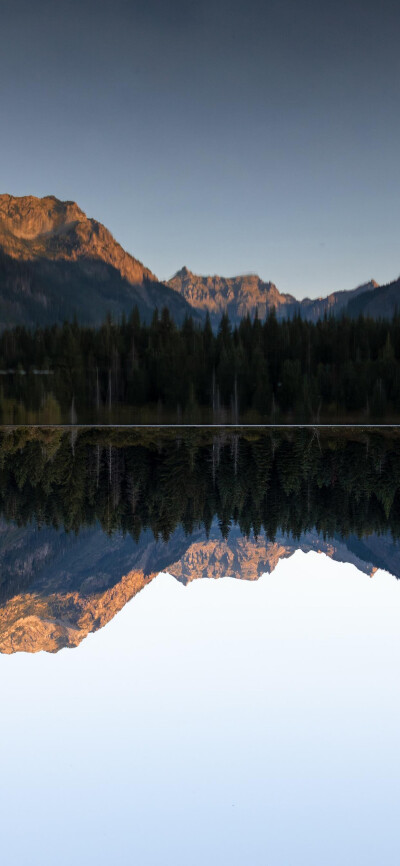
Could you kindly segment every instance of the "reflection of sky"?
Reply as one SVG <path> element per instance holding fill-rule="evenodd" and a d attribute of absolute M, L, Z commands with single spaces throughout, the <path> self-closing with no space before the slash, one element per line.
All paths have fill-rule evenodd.
<path fill-rule="evenodd" d="M 372 579 L 321 555 L 297 553 L 255 584 L 232 580 L 196 582 L 185 588 L 169 576 L 161 576 L 135 598 L 107 627 L 87 639 L 79 648 L 55 655 L 1 657 L 1 813 L 3 862 L 10 866 L 78 863 L 203 864 L 373 864 L 398 862 L 399 729 L 400 587 L 394 579 L 381 571 Z"/>

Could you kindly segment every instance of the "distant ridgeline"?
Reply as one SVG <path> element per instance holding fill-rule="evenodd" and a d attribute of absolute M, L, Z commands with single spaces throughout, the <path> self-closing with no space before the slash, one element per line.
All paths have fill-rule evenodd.
<path fill-rule="evenodd" d="M 233 330 L 226 314 L 215 334 L 208 318 L 202 325 L 187 317 L 181 326 L 175 324 L 166 308 L 161 313 L 155 312 L 150 324 L 142 324 L 137 307 L 131 316 L 117 324 L 109 317 L 100 328 L 80 326 L 77 322 L 30 331 L 21 327 L 3 332 L 0 337 L 0 423 L 152 423 L 307 423 L 400 421 L 400 315 L 396 314 L 390 321 L 367 318 L 325 318 L 314 323 L 299 318 L 278 321 L 273 309 L 263 322 L 246 316 Z"/>
<path fill-rule="evenodd" d="M 295 536 L 314 528 L 327 537 L 352 533 L 360 539 L 371 533 L 391 533 L 394 539 L 400 538 L 400 434 L 389 430 L 381 433 L 358 430 L 260 430 L 218 433 L 208 429 L 175 431 L 150 430 L 136 431 L 88 428 L 78 432 L 21 428 L 0 434 L 0 512 L 3 519 L 25 526 L 32 520 L 41 526 L 61 527 L 74 532 L 97 523 L 109 534 L 122 530 L 138 541 L 143 530 L 151 530 L 155 537 L 167 540 L 177 527 L 182 527 L 188 535 L 201 526 L 208 530 L 217 517 L 222 536 L 226 538 L 234 522 L 245 536 L 264 530 L 268 539 L 274 540 L 277 531 Z"/>

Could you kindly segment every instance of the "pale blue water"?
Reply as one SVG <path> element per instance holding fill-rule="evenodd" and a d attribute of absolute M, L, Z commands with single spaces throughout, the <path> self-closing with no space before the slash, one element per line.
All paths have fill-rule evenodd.
<path fill-rule="evenodd" d="M 398 805 L 400 770 L 399 748 L 400 586 L 393 576 L 378 571 L 372 579 L 351 566 L 333 562 L 322 554 L 297 552 L 255 583 L 230 579 L 196 581 L 185 588 L 170 576 L 161 575 L 133 599 L 106 627 L 87 637 L 78 648 L 51 653 L 0 655 L 1 712 L 0 717 L 1 804 L 0 809 L 2 862 L 10 866 L 47 866 L 86 863 L 152 866 L 164 864 L 247 864 L 277 866 L 399 863 Z"/>

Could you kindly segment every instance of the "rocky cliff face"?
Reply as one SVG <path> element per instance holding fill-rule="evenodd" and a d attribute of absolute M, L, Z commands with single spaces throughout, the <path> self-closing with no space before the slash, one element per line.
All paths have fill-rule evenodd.
<path fill-rule="evenodd" d="M 263 319 L 274 306 L 278 319 L 290 317 L 298 312 L 304 320 L 316 321 L 326 314 L 338 314 L 344 311 L 348 303 L 355 298 L 370 292 L 379 286 L 373 279 L 351 291 L 339 291 L 317 299 L 305 299 L 300 301 L 290 294 L 281 293 L 273 282 L 264 282 L 255 274 L 244 275 L 230 278 L 218 276 L 197 276 L 184 267 L 168 282 L 168 286 L 185 298 L 191 306 L 205 316 L 208 311 L 214 326 L 218 325 L 223 313 L 227 313 L 231 322 L 237 325 L 246 314 L 253 318 L 257 310 L 259 319 Z"/>
<path fill-rule="evenodd" d="M 18 652 L 55 652 L 64 647 L 77 647 L 88 634 L 101 628 L 109 622 L 139 590 L 143 588 L 155 575 L 145 576 L 142 571 L 132 571 L 121 578 L 115 586 L 89 595 L 84 591 L 51 592 L 47 595 L 29 592 L 15 596 L 0 609 L 0 652 L 7 654 Z"/>
<path fill-rule="evenodd" d="M 93 259 L 116 268 L 122 277 L 134 285 L 143 283 L 145 278 L 156 280 L 154 274 L 140 262 L 124 251 L 105 227 L 94 219 L 88 218 L 75 202 L 59 200 L 53 196 L 39 198 L 28 196 L 18 198 L 10 195 L 0 195 L 0 243 L 5 253 L 20 260 L 43 259 L 75 262 Z"/>
<path fill-rule="evenodd" d="M 59 200 L 53 196 L 44 197 L 0 195 L 0 325 L 32 323 L 46 324 L 70 318 L 75 314 L 81 322 L 100 323 L 109 311 L 119 317 L 123 312 L 129 314 L 136 303 L 142 315 L 149 320 L 155 307 L 169 306 L 174 317 L 180 322 L 190 310 L 186 302 L 163 284 L 158 282 L 154 274 L 139 261 L 125 251 L 102 224 L 86 216 L 75 202 Z"/>
<path fill-rule="evenodd" d="M 110 539 L 97 529 L 87 530 L 78 538 L 57 534 L 55 530 L 44 530 L 44 535 L 32 529 L 4 528 L 8 562 L 2 562 L 11 575 L 13 567 L 16 575 L 15 590 L 10 580 L 0 608 L 0 652 L 7 654 L 18 652 L 56 652 L 63 647 L 76 647 L 89 634 L 104 626 L 140 591 L 162 571 L 168 572 L 185 585 L 196 579 L 230 577 L 254 581 L 263 574 L 272 572 L 282 558 L 289 557 L 297 550 L 322 552 L 339 561 L 349 562 L 372 577 L 377 567 L 385 567 L 399 575 L 398 553 L 389 537 L 384 545 L 381 538 L 369 537 L 365 543 L 355 539 L 325 541 L 316 531 L 304 533 L 297 542 L 280 535 L 271 543 L 262 532 L 258 538 L 244 538 L 235 526 L 226 541 L 219 535 L 218 524 L 213 524 L 208 540 L 202 529 L 194 533 L 190 541 L 181 530 L 177 530 L 166 545 L 156 541 L 147 533 L 137 546 L 128 538 L 118 535 Z"/>
<path fill-rule="evenodd" d="M 296 299 L 290 295 L 281 294 L 272 282 L 263 282 L 257 275 L 251 274 L 228 278 L 217 276 L 197 276 L 184 267 L 168 282 L 169 286 L 184 297 L 192 307 L 205 315 L 208 311 L 213 324 L 217 324 L 224 312 L 228 313 L 231 322 L 235 324 L 248 314 L 253 318 L 257 310 L 259 316 L 262 320 L 273 306 L 281 313 L 284 309 L 286 313 L 296 303 Z"/>

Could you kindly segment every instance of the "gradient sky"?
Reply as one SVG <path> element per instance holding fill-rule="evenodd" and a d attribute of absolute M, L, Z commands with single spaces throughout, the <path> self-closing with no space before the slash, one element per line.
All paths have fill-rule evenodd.
<path fill-rule="evenodd" d="M 372 277 L 383 283 L 400 274 L 399 223 L 400 161 L 400 53 L 398 49 L 400 14 L 399 0 L 339 0 L 335 4 L 313 0 L 167 0 L 68 0 L 0 0 L 1 51 L 0 56 L 1 192 L 55 196 L 76 200 L 87 213 L 103 222 L 123 245 L 164 280 L 184 264 L 196 272 L 230 275 L 252 271 L 301 298 L 352 287 Z"/>

